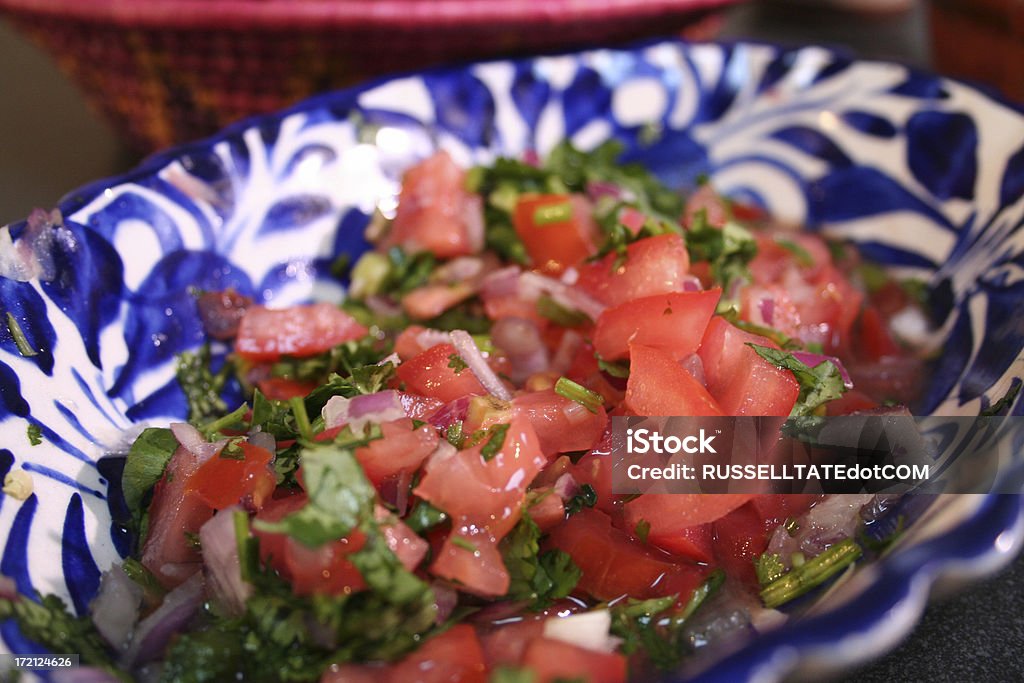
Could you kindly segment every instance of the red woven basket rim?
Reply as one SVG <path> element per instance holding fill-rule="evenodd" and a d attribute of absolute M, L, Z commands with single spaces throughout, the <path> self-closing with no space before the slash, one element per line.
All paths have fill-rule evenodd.
<path fill-rule="evenodd" d="M 333 27 L 390 25 L 396 28 L 421 28 L 488 24 L 571 23 L 604 22 L 700 11 L 737 3 L 743 0 L 0 0 L 0 9 L 23 14 L 33 14 L 130 26 L 214 28 L 276 28 L 291 26 Z"/>

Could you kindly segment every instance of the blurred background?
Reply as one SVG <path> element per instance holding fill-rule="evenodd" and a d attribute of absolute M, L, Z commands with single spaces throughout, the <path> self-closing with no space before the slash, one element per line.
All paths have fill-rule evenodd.
<path fill-rule="evenodd" d="M 420 61 L 402 62 L 402 49 L 409 60 L 456 59 L 490 43 L 502 54 L 515 52 L 518 46 L 502 40 L 468 42 L 441 28 L 428 54 L 389 39 L 390 58 L 382 60 L 377 53 L 354 58 L 323 34 L 300 39 L 286 26 L 273 26 L 288 42 L 227 40 L 209 26 L 174 34 L 98 26 L 79 20 L 0 13 L 0 225 L 24 218 L 33 207 L 52 207 L 65 193 L 86 182 L 127 171 L 150 150 L 212 132 L 247 111 L 275 109 L 309 91 L 341 86 L 365 73 L 416 66 Z M 896 61 L 980 82 L 1024 102 L 1024 0 L 698 0 L 698 13 L 669 21 L 657 15 L 616 22 L 597 31 L 566 24 L 552 34 L 533 36 L 541 50 L 563 41 L 580 43 L 681 31 L 692 38 L 748 38 L 792 45 L 814 43 L 843 48 L 858 56 Z M 849 675 L 849 681 L 1024 680 L 1024 619 L 1024 561 L 1018 561 L 1008 572 L 933 606 L 910 640 L 884 659 Z M 0 5 L 75 6 L 68 1 L 0 0 Z M 277 88 L 255 87 L 266 80 L 268 68 L 280 75 Z M 140 3 L 113 3 L 129 10 L 144 5 Z M 373 44 L 373 34 L 360 37 L 362 45 Z M 76 3 L 79 10 L 104 3 Z"/>

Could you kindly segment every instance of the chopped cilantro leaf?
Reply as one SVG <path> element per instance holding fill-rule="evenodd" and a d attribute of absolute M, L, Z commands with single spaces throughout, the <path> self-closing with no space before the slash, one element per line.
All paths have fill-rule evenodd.
<path fill-rule="evenodd" d="M 467 551 L 475 554 L 479 550 L 477 546 L 468 540 L 459 536 L 453 534 L 450 539 L 453 545 Z"/>
<path fill-rule="evenodd" d="M 488 435 L 487 440 L 482 447 L 480 453 L 484 460 L 490 460 L 498 454 L 503 447 L 509 427 L 507 423 L 493 425 L 486 430 Z"/>
<path fill-rule="evenodd" d="M 420 534 L 444 523 L 448 518 L 446 513 L 425 501 L 419 500 L 414 506 L 404 521 L 414 532 Z"/>
<path fill-rule="evenodd" d="M 1017 381 L 1007 391 L 1000 399 L 978 414 L 983 417 L 991 417 L 1006 415 L 1019 394 L 1024 383 Z"/>
<path fill-rule="evenodd" d="M 38 355 L 38 351 L 32 347 L 18 321 L 11 312 L 8 311 L 6 317 L 8 330 L 20 355 L 24 357 L 32 357 Z"/>
<path fill-rule="evenodd" d="M 761 597 L 766 607 L 775 608 L 808 592 L 837 574 L 860 558 L 862 550 L 852 539 L 848 538 L 829 548 L 813 559 L 807 560 L 763 587 L 761 591 Z"/>
<path fill-rule="evenodd" d="M 784 574 L 786 570 L 778 554 L 765 552 L 753 560 L 756 575 L 761 586 L 766 586 Z"/>
<path fill-rule="evenodd" d="M 565 505 L 565 511 L 570 516 L 585 508 L 593 508 L 597 502 L 598 498 L 596 490 L 589 484 L 583 484 L 577 493 L 568 500 Z"/>
<path fill-rule="evenodd" d="M 842 376 L 834 363 L 826 360 L 811 368 L 797 359 L 790 353 L 751 343 L 747 343 L 760 356 L 780 369 L 790 370 L 799 384 L 799 392 L 798 399 L 791 412 L 791 416 L 808 416 L 829 401 L 840 398 L 846 390 Z"/>
<path fill-rule="evenodd" d="M 167 465 L 178 446 L 177 440 L 170 429 L 150 427 L 143 430 L 132 444 L 127 456 L 122 475 L 122 489 L 127 507 L 136 515 L 141 514 L 142 503 L 145 496 L 161 478 Z"/>
<path fill-rule="evenodd" d="M 536 306 L 538 314 L 547 319 L 563 327 L 577 327 L 590 321 L 589 317 L 582 312 L 564 307 L 549 296 L 545 294 L 540 296 L 537 301 Z"/>
<path fill-rule="evenodd" d="M 709 262 L 713 281 L 722 288 L 724 295 L 718 306 L 719 314 L 738 307 L 738 303 L 728 298 L 730 293 L 734 291 L 733 282 L 750 280 L 748 265 L 757 253 L 757 244 L 752 234 L 738 224 L 730 221 L 720 228 L 713 227 L 707 223 L 705 213 L 699 211 L 692 225 L 687 231 L 685 236 L 687 248 L 692 262 Z"/>
<path fill-rule="evenodd" d="M 448 362 L 447 366 L 455 371 L 455 374 L 459 374 L 468 367 L 465 361 L 457 353 L 453 353 L 448 356 Z"/>
<path fill-rule="evenodd" d="M 814 266 L 814 259 L 805 247 L 794 241 L 790 240 L 776 238 L 776 244 L 792 254 L 798 265 L 802 267 L 809 268 Z"/>
<path fill-rule="evenodd" d="M 571 400 L 583 406 L 592 413 L 596 413 L 598 409 L 604 402 L 604 397 L 596 392 L 590 390 L 575 382 L 563 376 L 558 379 L 554 386 L 555 393 Z"/>
<path fill-rule="evenodd" d="M 641 542 L 646 543 L 650 532 L 651 526 L 649 522 L 644 519 L 640 519 L 637 523 L 634 531 L 635 535 Z"/>
<path fill-rule="evenodd" d="M 394 374 L 395 365 L 389 361 L 379 365 L 373 364 L 360 366 L 351 368 L 347 377 L 336 373 L 329 376 L 326 382 L 312 391 L 305 399 L 305 406 L 308 415 L 319 415 L 323 408 L 331 397 L 336 396 L 351 398 L 358 395 L 376 393 L 384 389 Z"/>
<path fill-rule="evenodd" d="M 512 600 L 529 601 L 531 610 L 543 609 L 553 601 L 569 595 L 579 580 L 581 573 L 568 554 L 557 550 L 540 553 L 540 529 L 528 515 L 524 515 L 513 529 L 501 542 L 499 546 L 506 567 L 510 576 L 510 586 L 507 597 Z"/>
<path fill-rule="evenodd" d="M 493 670 L 489 679 L 489 683 L 536 683 L 537 679 L 535 674 L 531 669 L 521 668 L 515 668 L 505 665 L 500 665 Z"/>
<path fill-rule="evenodd" d="M 201 347 L 196 352 L 185 352 L 178 355 L 176 373 L 178 382 L 184 392 L 189 409 L 189 421 L 194 424 L 204 422 L 224 413 L 228 407 L 220 395 L 233 369 L 232 363 L 226 361 L 217 373 L 211 369 L 211 352 L 208 344 Z"/>
<path fill-rule="evenodd" d="M 614 377 L 622 379 L 629 377 L 630 368 L 628 361 L 617 361 L 619 362 L 606 361 L 598 356 L 597 361 L 599 369 Z"/>
<path fill-rule="evenodd" d="M 27 427 L 26 431 L 28 440 L 32 446 L 40 445 L 43 441 L 40 426 L 35 423 L 30 423 Z"/>

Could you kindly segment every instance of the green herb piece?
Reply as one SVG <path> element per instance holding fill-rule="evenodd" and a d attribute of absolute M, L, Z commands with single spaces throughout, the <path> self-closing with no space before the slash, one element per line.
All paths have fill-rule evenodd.
<path fill-rule="evenodd" d="M 313 430 L 306 409 L 305 401 L 300 397 L 292 397 L 288 402 L 294 416 L 299 436 L 306 442 L 312 442 L 314 437 Z"/>
<path fill-rule="evenodd" d="M 233 515 L 233 522 L 240 565 L 241 579 L 251 582 L 258 573 L 260 562 L 258 540 L 251 534 L 248 513 L 243 510 L 234 510 Z"/>
<path fill-rule="evenodd" d="M 368 296 L 375 295 L 383 291 L 388 279 L 391 269 L 391 259 L 387 256 L 378 252 L 368 251 L 361 256 L 352 269 L 348 292 L 349 296 L 358 299 L 363 299 Z"/>
<path fill-rule="evenodd" d="M 567 308 L 557 302 L 548 295 L 544 294 L 539 297 L 536 304 L 538 314 L 560 326 L 573 328 L 590 322 L 590 318 L 585 314 L 579 311 Z"/>
<path fill-rule="evenodd" d="M 597 361 L 599 369 L 607 373 L 613 377 L 624 379 L 629 377 L 630 370 L 629 361 L 624 361 L 612 362 L 603 360 L 598 354 Z"/>
<path fill-rule="evenodd" d="M 446 440 L 457 449 L 462 447 L 465 436 L 463 432 L 463 422 L 461 420 L 451 423 L 446 431 Z"/>
<path fill-rule="evenodd" d="M 798 519 L 794 517 L 788 517 L 783 526 L 784 529 L 790 537 L 795 537 L 800 528 L 800 525 Z"/>
<path fill-rule="evenodd" d="M 42 438 L 41 429 L 39 425 L 35 423 L 29 423 L 26 431 L 28 440 L 33 447 L 41 444 L 43 440 Z"/>
<path fill-rule="evenodd" d="M 1016 383 L 1009 388 L 1002 398 L 1001 398 L 984 410 L 980 411 L 979 416 L 984 417 L 993 417 L 1006 415 L 1019 394 L 1024 383 Z"/>
<path fill-rule="evenodd" d="M 568 596 L 578 583 L 581 573 L 568 554 L 557 550 L 540 553 L 540 529 L 528 515 L 524 515 L 513 529 L 499 544 L 503 559 L 510 576 L 510 586 L 507 597 L 512 600 L 530 602 L 530 609 L 539 610 L 550 605 L 553 601 Z"/>
<path fill-rule="evenodd" d="M 173 641 L 168 651 L 161 673 L 160 681 L 170 683 L 210 683 L 235 680 L 245 657 L 245 643 L 238 633 L 238 626 L 232 622 L 222 622 L 201 630 L 183 633 Z"/>
<path fill-rule="evenodd" d="M 479 550 L 475 544 L 464 538 L 453 534 L 450 538 L 453 545 L 469 552 L 476 554 Z"/>
<path fill-rule="evenodd" d="M 733 308 L 723 314 L 723 317 L 736 327 L 745 331 L 762 336 L 774 342 L 786 350 L 799 350 L 805 347 L 799 340 L 794 340 L 777 329 L 752 323 L 748 321 L 740 319 L 738 311 Z"/>
<path fill-rule="evenodd" d="M 534 211 L 533 216 L 533 222 L 535 226 L 545 226 L 570 220 L 573 216 L 573 208 L 571 202 L 565 201 L 559 203 L 537 207 Z"/>
<path fill-rule="evenodd" d="M 121 568 L 129 578 L 143 590 L 144 602 L 148 607 L 155 607 L 161 603 L 167 591 L 155 576 L 137 559 L 130 557 L 123 561 Z"/>
<path fill-rule="evenodd" d="M 647 543 L 651 527 L 650 523 L 646 519 L 641 519 L 636 524 L 634 532 L 635 536 L 643 543 Z"/>
<path fill-rule="evenodd" d="M 453 353 L 448 356 L 448 362 L 447 366 L 455 371 L 455 374 L 459 374 L 468 367 L 465 361 L 457 353 Z"/>
<path fill-rule="evenodd" d="M 596 505 L 598 498 L 596 490 L 589 484 L 583 484 L 575 495 L 566 502 L 565 507 L 565 511 L 570 516 L 585 508 L 592 508 Z"/>
<path fill-rule="evenodd" d="M 863 530 L 858 533 L 858 541 L 861 546 L 876 554 L 881 554 L 888 550 L 907 530 L 906 523 L 906 519 L 903 515 L 899 515 L 896 521 L 896 525 L 892 532 L 881 538 L 876 538 L 870 535 Z"/>
<path fill-rule="evenodd" d="M 386 388 L 387 384 L 394 375 L 395 365 L 389 361 L 379 365 L 373 364 L 349 368 L 347 377 L 336 373 L 330 375 L 325 383 L 313 390 L 305 399 L 306 412 L 310 415 L 319 415 L 330 398 L 334 396 L 349 398 L 359 395 L 376 393 Z"/>
<path fill-rule="evenodd" d="M 690 618 L 724 584 L 724 573 L 716 569 L 694 591 L 684 608 L 676 607 L 677 595 L 641 601 L 629 598 L 610 607 L 612 617 L 611 634 L 624 639 L 619 650 L 628 656 L 641 650 L 653 665 L 662 670 L 674 670 L 693 649 L 685 629 Z"/>
<path fill-rule="evenodd" d="M 489 683 L 536 683 L 537 679 L 535 674 L 531 669 L 523 668 L 516 668 L 505 665 L 500 665 L 493 670 L 489 679 Z"/>
<path fill-rule="evenodd" d="M 415 532 L 421 534 L 442 524 L 447 521 L 448 517 L 446 513 L 425 501 L 419 499 L 403 522 Z"/>
<path fill-rule="evenodd" d="M 805 247 L 794 241 L 777 238 L 775 240 L 776 244 L 792 254 L 798 265 L 802 267 L 809 268 L 814 266 L 814 259 Z"/>
<path fill-rule="evenodd" d="M 208 343 L 194 352 L 184 352 L 178 356 L 176 374 L 178 382 L 184 392 L 189 409 L 189 422 L 196 424 L 209 420 L 227 411 L 227 406 L 220 394 L 233 370 L 233 365 L 229 362 L 225 362 L 216 374 L 211 368 L 211 352 Z"/>
<path fill-rule="evenodd" d="M 698 212 L 691 227 L 686 233 L 685 239 L 691 262 L 706 262 L 710 264 L 713 281 L 723 289 L 723 297 L 718 306 L 718 312 L 723 313 L 738 306 L 738 302 L 727 297 L 729 293 L 734 291 L 734 282 L 744 282 L 750 279 L 748 265 L 757 253 L 757 244 L 752 234 L 738 224 L 730 221 L 720 228 L 708 225 L 705 212 Z"/>
<path fill-rule="evenodd" d="M 858 266 L 857 271 L 865 287 L 869 293 L 875 293 L 882 289 L 891 279 L 887 272 L 879 265 L 872 263 L 863 263 Z"/>
<path fill-rule="evenodd" d="M 63 601 L 57 596 L 47 595 L 38 602 L 25 598 L 10 600 L 0 597 L 0 621 L 14 618 L 24 636 L 56 653 L 78 653 L 82 664 L 98 667 L 122 681 L 132 681 L 128 675 L 119 670 L 104 641 L 88 617 L 77 617 L 71 614 Z"/>
<path fill-rule="evenodd" d="M 598 409 L 604 402 L 604 398 L 600 395 L 563 376 L 558 379 L 554 386 L 554 391 L 558 394 L 575 402 L 583 406 L 592 413 L 596 413 Z"/>
<path fill-rule="evenodd" d="M 502 450 L 509 427 L 508 423 L 499 424 L 493 425 L 486 430 L 488 435 L 487 440 L 482 447 L 480 453 L 484 460 L 489 461 Z"/>
<path fill-rule="evenodd" d="M 840 398 L 846 391 L 843 378 L 836 365 L 830 361 L 826 360 L 811 368 L 797 359 L 790 353 L 751 343 L 746 343 L 760 356 L 780 369 L 790 370 L 799 384 L 799 395 L 790 415 L 796 417 L 809 415 L 828 402 Z"/>
<path fill-rule="evenodd" d="M 766 552 L 754 559 L 754 567 L 759 583 L 762 587 L 766 586 L 782 576 L 787 571 L 779 555 L 775 553 L 768 553 Z"/>
<path fill-rule="evenodd" d="M 381 284 L 379 291 L 387 292 L 397 298 L 410 291 L 426 284 L 437 265 L 437 261 L 432 253 L 425 251 L 412 254 L 408 254 L 396 246 L 389 249 L 387 254 L 390 264 L 387 276 Z"/>
<path fill-rule="evenodd" d="M 816 557 L 805 562 L 762 588 L 761 597 L 766 607 L 775 608 L 812 590 L 854 563 L 862 554 L 861 548 L 853 540 L 848 538 L 832 546 Z"/>
<path fill-rule="evenodd" d="M 24 333 L 18 321 L 11 312 L 7 312 L 7 327 L 18 351 L 23 357 L 32 357 L 38 355 L 38 351 L 34 349 Z"/>
<path fill-rule="evenodd" d="M 241 428 L 244 422 L 244 418 L 249 411 L 248 405 L 244 403 L 233 411 L 198 427 L 198 430 L 209 440 L 213 440 L 222 434 L 224 430 L 232 427 Z"/>
<path fill-rule="evenodd" d="M 141 514 L 143 498 L 162 477 L 167 465 L 179 444 L 170 429 L 150 427 L 144 429 L 133 443 L 128 453 L 122 475 L 122 488 L 126 504 L 135 515 Z"/>
<path fill-rule="evenodd" d="M 311 446 L 304 449 L 300 457 L 309 501 L 303 508 L 275 522 L 255 521 L 254 527 L 263 531 L 288 534 L 308 547 L 314 548 L 346 536 L 365 518 L 371 517 L 376 491 L 367 479 L 352 450 L 331 444 Z"/>

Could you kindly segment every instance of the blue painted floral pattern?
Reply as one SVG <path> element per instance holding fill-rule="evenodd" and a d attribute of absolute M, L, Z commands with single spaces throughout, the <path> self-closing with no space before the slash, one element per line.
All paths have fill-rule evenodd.
<path fill-rule="evenodd" d="M 95 464 L 103 453 L 122 451 L 142 425 L 182 418 L 185 402 L 173 379 L 175 355 L 201 342 L 192 290 L 232 287 L 272 304 L 343 296 L 343 287 L 329 273 L 338 253 L 357 255 L 365 246 L 361 232 L 375 209 L 393 207 L 401 170 L 441 145 L 463 164 L 535 150 L 542 154 L 566 136 L 588 148 L 613 135 L 626 143 L 625 158 L 643 162 L 672 183 L 683 187 L 705 173 L 722 192 L 757 202 L 778 218 L 854 240 L 870 258 L 929 283 L 944 338 L 924 401 L 924 411 L 973 414 L 1022 380 L 1024 285 L 1024 112 L 964 85 L 895 65 L 854 61 L 819 48 L 783 49 L 765 45 L 665 43 L 613 51 L 604 50 L 428 72 L 311 99 L 289 111 L 236 125 L 215 138 L 157 155 L 129 175 L 84 187 L 61 202 L 64 226 L 39 257 L 47 266 L 27 275 L 13 270 L 0 279 L 0 307 L 17 321 L 36 355 L 22 356 L 6 324 L 0 326 L 0 475 L 18 467 L 32 474 L 35 492 L 24 502 L 0 497 L 0 568 L 23 592 L 57 592 L 82 611 L 95 591 L 100 572 L 126 550 L 106 507 L 107 477 Z M 872 604 L 845 605 L 841 619 L 799 626 L 759 640 L 753 648 L 704 674 L 709 680 L 746 680 L 784 647 L 810 648 L 871 629 L 908 601 L 919 556 L 978 563 L 992 553 L 993 539 L 1022 516 L 1020 499 L 992 499 L 958 519 L 970 543 L 935 540 L 879 564 Z M 0 624 L 0 650 L 32 651 L 11 623 Z M 24 223 L 9 228 L 15 242 L 30 239 L 31 227 Z M 27 435 L 29 425 L 38 426 L 43 442 L 33 446 Z"/>

